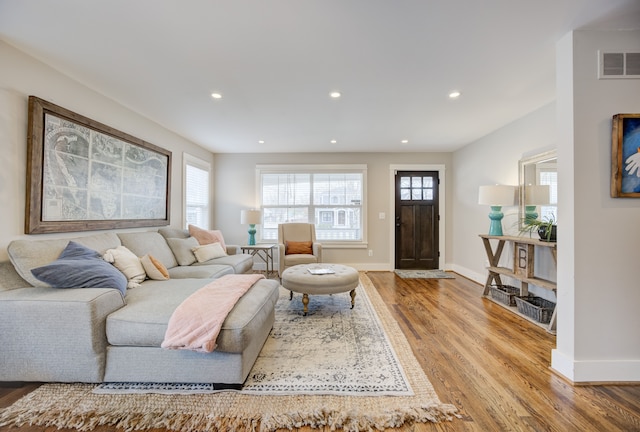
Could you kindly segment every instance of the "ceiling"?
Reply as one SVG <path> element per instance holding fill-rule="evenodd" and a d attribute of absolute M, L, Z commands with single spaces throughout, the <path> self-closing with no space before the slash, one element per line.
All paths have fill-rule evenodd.
<path fill-rule="evenodd" d="M 0 38 L 100 93 L 215 153 L 275 152 L 402 152 L 455 150 L 555 100 L 555 43 L 570 30 L 580 28 L 638 28 L 640 21 L 640 0 L 347 0 L 0 0 Z M 447 97 L 454 89 L 462 93 L 456 100 Z M 342 92 L 339 100 L 329 97 L 331 91 Z M 212 99 L 213 91 L 222 94 L 222 99 Z"/>

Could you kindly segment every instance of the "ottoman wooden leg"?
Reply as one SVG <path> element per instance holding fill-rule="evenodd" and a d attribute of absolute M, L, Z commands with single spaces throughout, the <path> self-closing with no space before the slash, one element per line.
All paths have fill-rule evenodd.
<path fill-rule="evenodd" d="M 308 294 L 304 293 L 303 296 L 302 300 L 303 306 L 303 315 L 306 316 L 308 312 L 308 308 L 309 300 Z"/>
<path fill-rule="evenodd" d="M 351 303 L 351 309 L 355 308 L 354 307 L 356 294 L 356 290 L 354 289 L 350 291 Z"/>
<path fill-rule="evenodd" d="M 293 291 L 290 291 L 290 299 L 289 300 L 291 301 L 293 297 Z"/>

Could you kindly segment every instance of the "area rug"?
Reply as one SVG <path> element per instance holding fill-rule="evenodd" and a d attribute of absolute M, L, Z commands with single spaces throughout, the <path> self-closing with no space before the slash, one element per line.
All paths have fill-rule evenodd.
<path fill-rule="evenodd" d="M 351 310 L 351 299 L 348 293 L 331 295 L 310 296 L 308 315 L 303 315 L 302 295 L 297 294 L 290 301 L 290 292 L 281 287 L 276 309 L 274 326 L 242 389 L 242 393 L 275 395 L 290 394 L 330 394 L 356 396 L 380 396 L 384 395 L 411 396 L 413 392 L 402 367 L 364 288 L 360 285 L 356 290 L 355 308 Z M 194 384 L 174 383 L 166 384 L 144 383 L 106 383 L 98 386 L 93 393 L 111 394 L 139 393 L 191 394 L 215 392 L 212 384 Z"/>
<path fill-rule="evenodd" d="M 441 402 L 419 364 L 402 332 L 366 275 L 362 274 L 355 309 L 363 307 L 365 293 L 377 315 L 414 394 L 399 396 L 349 396 L 333 394 L 294 394 L 282 395 L 252 394 L 230 391 L 206 394 L 183 395 L 169 394 L 93 394 L 94 384 L 45 384 L 7 408 L 0 411 L 0 426 L 15 425 L 51 426 L 89 431 L 98 426 L 118 427 L 128 431 L 161 428 L 173 431 L 271 431 L 309 426 L 315 428 L 342 429 L 348 431 L 379 430 L 417 422 L 424 423 L 451 420 L 457 415 L 455 406 Z M 312 296 L 309 308 L 317 314 L 321 306 L 313 307 L 316 297 Z M 312 318 L 311 312 L 306 318 L 300 312 L 300 319 Z M 296 307 L 295 296 L 290 306 Z"/>
<path fill-rule="evenodd" d="M 453 274 L 442 270 L 402 270 L 396 269 L 395 272 L 397 275 L 404 279 L 452 279 L 456 277 Z"/>

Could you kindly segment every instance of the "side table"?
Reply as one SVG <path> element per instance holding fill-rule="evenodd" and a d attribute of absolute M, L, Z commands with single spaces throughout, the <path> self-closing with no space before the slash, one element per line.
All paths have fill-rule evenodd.
<path fill-rule="evenodd" d="M 242 252 L 249 254 L 253 256 L 258 256 L 266 265 L 266 270 L 265 274 L 267 277 L 275 271 L 274 266 L 274 254 L 273 250 L 278 246 L 275 244 L 261 244 L 259 245 L 245 245 L 241 246 Z"/>

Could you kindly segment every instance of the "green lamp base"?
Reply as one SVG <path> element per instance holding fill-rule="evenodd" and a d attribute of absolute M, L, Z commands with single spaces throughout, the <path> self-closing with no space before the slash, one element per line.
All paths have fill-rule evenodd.
<path fill-rule="evenodd" d="M 503 234 L 502 225 L 501 221 L 504 215 L 501 211 L 501 206 L 491 206 L 491 211 L 489 214 L 489 219 L 491 220 L 490 224 L 489 235 L 496 236 L 502 236 Z"/>
<path fill-rule="evenodd" d="M 256 244 L 255 235 L 256 233 L 255 224 L 251 224 L 250 223 L 248 232 L 249 236 L 248 241 L 248 245 L 254 245 Z"/>

